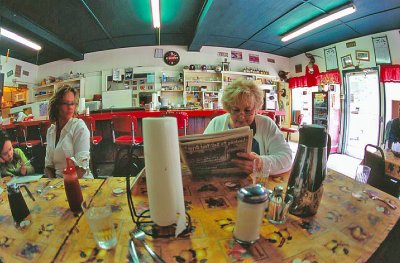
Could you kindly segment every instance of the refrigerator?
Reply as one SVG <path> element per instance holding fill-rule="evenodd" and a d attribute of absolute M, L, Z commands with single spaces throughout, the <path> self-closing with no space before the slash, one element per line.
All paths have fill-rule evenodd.
<path fill-rule="evenodd" d="M 340 93 L 336 91 L 336 89 L 333 84 L 329 89 L 329 91 L 312 92 L 312 124 L 317 124 L 326 127 L 329 134 L 331 138 L 331 149 L 330 153 L 338 153 L 340 130 Z"/>

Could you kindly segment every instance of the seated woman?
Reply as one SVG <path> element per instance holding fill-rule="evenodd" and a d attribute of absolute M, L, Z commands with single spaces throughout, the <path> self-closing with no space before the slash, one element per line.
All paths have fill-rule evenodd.
<path fill-rule="evenodd" d="M 56 177 L 63 177 L 63 171 L 66 167 L 66 157 L 72 158 L 75 162 L 76 170 L 79 178 L 94 178 L 89 169 L 90 153 L 90 134 L 88 129 L 83 120 L 75 118 L 78 95 L 77 91 L 73 88 L 69 86 L 63 86 L 57 90 L 49 102 L 49 119 L 52 123 L 47 132 L 47 144 L 45 162 L 45 173 L 49 178 Z"/>
<path fill-rule="evenodd" d="M 1 151 L 0 156 L 0 165 L 1 177 L 12 176 L 22 176 L 32 174 L 34 173 L 34 169 L 30 162 L 27 159 L 25 155 L 21 149 L 17 148 L 14 149 L 12 145 L 11 140 L 8 135 L 4 131 L 0 131 L 0 147 Z"/>
<path fill-rule="evenodd" d="M 273 120 L 268 117 L 257 114 L 263 103 L 263 92 L 251 81 L 240 79 L 232 82 L 224 91 L 222 99 L 223 107 L 228 113 L 214 118 L 209 124 L 204 133 L 206 134 L 219 132 L 240 127 L 249 126 L 253 131 L 253 136 L 252 153 L 238 153 L 239 159 L 232 160 L 242 171 L 248 174 L 252 173 L 253 169 L 253 161 L 257 159 L 260 166 L 267 162 L 271 163 L 271 175 L 278 175 L 290 170 L 292 161 L 292 152 L 279 129 Z"/>
<path fill-rule="evenodd" d="M 392 144 L 396 142 L 400 142 L 400 118 L 396 118 L 391 121 L 391 122 L 389 134 L 388 139 L 388 145 L 389 149 L 392 149 Z M 400 112 L 400 107 L 399 109 L 399 114 Z"/>

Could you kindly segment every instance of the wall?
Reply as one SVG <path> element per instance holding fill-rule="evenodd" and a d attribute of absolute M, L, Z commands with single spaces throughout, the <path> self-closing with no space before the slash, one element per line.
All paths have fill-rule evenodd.
<path fill-rule="evenodd" d="M 13 82 L 14 79 L 17 80 L 17 84 L 27 84 L 28 86 L 32 86 L 37 83 L 37 75 L 39 66 L 19 60 L 15 59 L 11 57 L 8 58 L 8 62 L 6 64 L 6 57 L 4 56 L 0 56 L 0 58 L 2 69 L 0 72 L 5 74 L 5 78 L 4 85 L 7 86 L 16 86 Z M 22 66 L 21 71 L 21 77 L 15 77 L 15 67 L 16 65 L 20 65 Z M 26 76 L 22 74 L 23 69 L 24 70 L 29 72 L 29 76 Z M 13 70 L 13 74 L 9 77 L 7 77 L 7 72 L 11 71 L 9 70 Z"/>
<path fill-rule="evenodd" d="M 357 60 L 355 60 L 355 50 L 365 50 L 370 52 L 370 61 L 361 61 L 360 68 L 376 67 L 375 59 L 375 55 L 372 41 L 372 37 L 377 37 L 386 35 L 388 39 L 392 62 L 392 64 L 400 64 L 400 49 L 398 48 L 400 45 L 400 30 L 394 30 L 362 37 L 348 40 L 331 45 L 321 48 L 314 50 L 308 52 L 312 54 L 320 57 L 315 57 L 317 66 L 321 72 L 326 72 L 324 49 L 334 47 L 336 47 L 337 56 L 338 60 L 339 70 L 342 71 L 343 69 L 341 61 L 341 57 L 345 56 L 350 54 L 355 65 L 357 64 Z M 290 77 L 299 76 L 305 75 L 305 67 L 309 61 L 303 53 L 294 57 L 290 58 Z M 302 73 L 295 73 L 295 65 L 302 64 Z M 356 41 L 356 47 L 347 48 L 346 43 L 351 41 Z M 346 69 L 354 69 L 354 67 L 350 67 Z"/>
<path fill-rule="evenodd" d="M 118 49 L 89 53 L 84 55 L 84 60 L 75 62 L 67 60 L 62 60 L 42 65 L 39 67 L 38 76 L 39 80 L 48 76 L 60 76 L 65 73 L 72 71 L 86 74 L 91 73 L 91 82 L 86 85 L 85 94 L 89 99 L 91 94 L 101 93 L 101 87 L 96 79 L 95 75 L 99 76 L 99 72 L 103 70 L 109 70 L 113 68 L 140 67 L 161 67 L 161 70 L 182 70 L 183 66 L 193 64 L 220 65 L 224 58 L 217 56 L 217 52 L 226 52 L 230 55 L 231 48 L 203 47 L 200 52 L 188 52 L 186 47 L 182 46 L 148 46 L 144 47 L 135 47 Z M 236 49 L 232 50 L 238 50 L 243 52 L 243 61 L 232 60 L 229 58 L 231 70 L 236 71 L 241 71 L 245 67 L 259 68 L 264 70 L 268 70 L 271 75 L 277 75 L 279 70 L 289 70 L 289 58 L 265 53 Z M 171 50 L 179 52 L 180 57 L 180 61 L 177 66 L 169 66 L 163 62 L 163 58 L 154 58 L 154 54 L 155 48 L 162 48 L 164 53 Z M 254 54 L 258 54 L 260 58 L 260 63 L 249 63 L 249 53 Z M 267 58 L 275 59 L 275 63 L 271 63 L 267 62 Z"/>

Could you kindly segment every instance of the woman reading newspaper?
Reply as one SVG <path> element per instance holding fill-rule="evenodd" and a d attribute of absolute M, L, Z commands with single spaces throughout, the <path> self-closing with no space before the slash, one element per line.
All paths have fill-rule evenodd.
<path fill-rule="evenodd" d="M 228 113 L 214 118 L 209 124 L 203 134 L 208 134 L 225 131 L 231 129 L 248 126 L 253 130 L 253 141 L 251 153 L 237 153 L 238 158 L 231 161 L 244 172 L 251 175 L 253 169 L 253 163 L 255 159 L 258 166 L 271 164 L 271 170 L 270 175 L 278 175 L 290 170 L 292 161 L 292 153 L 290 148 L 279 129 L 273 120 L 266 116 L 257 114 L 263 103 L 263 92 L 251 81 L 239 79 L 231 83 L 224 91 L 222 99 L 223 107 Z"/>

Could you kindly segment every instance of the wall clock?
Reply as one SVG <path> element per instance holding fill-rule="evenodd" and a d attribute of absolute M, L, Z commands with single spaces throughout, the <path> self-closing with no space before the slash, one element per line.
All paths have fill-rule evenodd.
<path fill-rule="evenodd" d="M 179 63 L 180 59 L 180 57 L 178 53 L 174 51 L 169 51 L 165 53 L 164 58 L 164 62 L 169 65 L 172 66 L 177 65 Z"/>

